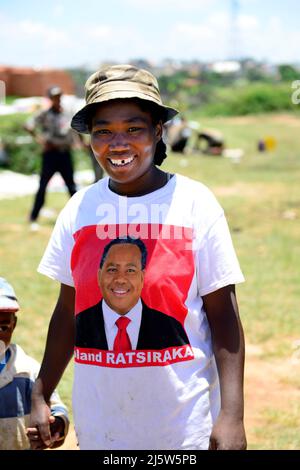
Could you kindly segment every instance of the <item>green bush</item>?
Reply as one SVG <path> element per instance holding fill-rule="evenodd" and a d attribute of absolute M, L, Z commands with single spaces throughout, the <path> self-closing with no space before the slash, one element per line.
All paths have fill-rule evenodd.
<path fill-rule="evenodd" d="M 278 69 L 281 81 L 291 81 L 299 79 L 299 73 L 297 69 L 296 69 L 292 66 L 288 64 L 281 64 L 283 65 L 279 65 Z"/>
<path fill-rule="evenodd" d="M 9 158 L 8 163 L 8 168 L 13 171 L 21 173 L 28 174 L 38 173 L 40 168 L 41 163 L 40 150 L 34 142 L 29 144 L 16 144 L 12 142 L 6 145 L 5 147 Z"/>
<path fill-rule="evenodd" d="M 203 113 L 211 116 L 220 115 L 228 116 L 235 115 L 242 115 L 253 114 L 286 110 L 293 111 L 297 111 L 296 107 L 291 100 L 291 87 L 287 84 L 276 84 L 256 83 L 240 87 L 232 87 L 217 90 L 214 96 L 207 105 L 202 108 Z"/>
<path fill-rule="evenodd" d="M 29 143 L 21 143 L 20 138 L 24 137 L 28 138 L 29 134 L 23 128 L 25 122 L 28 118 L 28 115 L 24 114 L 14 114 L 10 115 L 0 116 L 0 137 L 6 153 L 8 157 L 8 161 L 4 165 L 14 171 L 27 174 L 38 173 L 40 166 L 40 147 L 33 141 Z"/>

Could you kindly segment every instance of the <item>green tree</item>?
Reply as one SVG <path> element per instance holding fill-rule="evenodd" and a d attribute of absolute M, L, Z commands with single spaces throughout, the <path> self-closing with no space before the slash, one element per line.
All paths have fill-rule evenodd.
<path fill-rule="evenodd" d="M 300 78 L 300 72 L 296 70 L 293 66 L 286 64 L 281 64 L 283 65 L 279 65 L 278 69 L 280 77 L 282 81 L 293 81 Z"/>

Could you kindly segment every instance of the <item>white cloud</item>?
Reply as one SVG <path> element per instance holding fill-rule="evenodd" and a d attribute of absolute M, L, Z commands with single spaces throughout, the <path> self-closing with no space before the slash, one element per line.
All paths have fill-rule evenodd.
<path fill-rule="evenodd" d="M 62 26 L 56 26 L 54 22 L 50 23 L 34 21 L 26 18 L 18 22 L 0 14 L 1 27 L 0 32 L 1 58 L 2 63 L 24 66 L 45 66 L 62 67 L 86 64 L 95 67 L 104 60 L 127 62 L 135 58 L 144 58 L 155 62 L 166 57 L 187 60 L 196 59 L 206 61 L 223 60 L 231 56 L 232 36 L 230 29 L 230 14 L 215 9 L 215 13 L 207 17 L 189 15 L 194 21 L 179 21 L 166 25 L 163 31 L 159 28 L 149 31 L 140 24 L 134 24 L 124 21 L 123 26 L 116 26 L 111 23 L 84 22 L 76 23 L 67 22 Z M 288 29 L 279 16 L 269 16 L 264 23 L 252 15 L 239 15 L 236 35 L 239 53 L 244 56 L 250 56 L 275 62 L 295 62 L 299 56 L 300 31 Z M 190 6 L 202 4 L 202 0 L 183 0 L 182 4 Z M 164 4 L 179 5 L 179 0 L 160 0 Z M 141 5 L 150 4 L 150 0 L 139 0 Z M 151 5 L 158 6 L 159 0 L 151 0 Z M 124 0 L 128 4 L 138 0 Z M 59 2 L 55 7 L 59 10 Z"/>
<path fill-rule="evenodd" d="M 55 27 L 46 26 L 45 24 L 27 19 L 19 21 L 14 21 L 1 15 L 0 20 L 2 26 L 0 30 L 0 43 L 3 45 L 1 53 L 1 63 L 24 66 L 55 66 L 55 61 L 59 51 L 64 51 L 64 55 L 67 55 L 67 51 L 72 45 L 72 40 L 66 31 Z M 57 64 L 57 66 L 63 66 L 63 64 Z"/>
<path fill-rule="evenodd" d="M 64 15 L 65 11 L 65 9 L 64 5 L 59 3 L 59 4 L 54 5 L 54 7 L 52 13 L 54 18 L 60 18 Z"/>
<path fill-rule="evenodd" d="M 83 28 L 83 33 L 84 37 L 89 39 L 92 40 L 102 39 L 103 40 L 113 40 L 114 30 L 112 26 L 108 25 L 104 25 L 94 26 L 95 25 L 87 26 L 85 25 Z"/>
<path fill-rule="evenodd" d="M 167 38 L 161 49 L 161 56 L 190 59 L 207 60 L 222 60 L 236 53 L 242 56 L 254 57 L 260 59 L 265 59 L 271 62 L 296 61 L 299 55 L 297 48 L 299 49 L 300 37 L 300 31 L 287 30 L 279 17 L 270 17 L 263 23 L 258 21 L 256 17 L 252 15 L 240 15 L 238 19 L 237 29 L 235 35 L 230 28 L 230 16 L 225 13 L 220 12 L 212 15 L 204 21 L 196 24 L 183 22 L 174 24 L 167 34 Z M 233 39 L 237 43 L 234 51 L 233 49 Z"/>
<path fill-rule="evenodd" d="M 56 46 L 60 45 L 64 47 L 71 45 L 70 39 L 65 31 L 62 31 L 56 28 L 49 27 L 41 23 L 30 21 L 32 20 L 23 20 L 17 24 L 18 34 L 25 40 L 27 36 L 27 38 L 39 41 L 42 41 L 45 46 Z"/>
<path fill-rule="evenodd" d="M 256 17 L 248 15 L 241 15 L 238 17 L 238 21 L 237 23 L 239 28 L 246 30 L 253 30 L 259 27 L 259 23 Z"/>
<path fill-rule="evenodd" d="M 187 9 L 194 9 L 199 10 L 204 7 L 211 7 L 217 1 L 215 0 L 199 0 L 122 0 L 131 6 L 143 9 L 149 8 L 157 8 L 158 15 L 161 10 L 166 10 L 166 9 L 170 10 L 170 8 L 182 11 L 184 11 Z"/>
<path fill-rule="evenodd" d="M 246 32 L 245 37 L 245 46 L 246 43 L 250 54 L 261 59 L 273 62 L 294 62 L 298 61 L 299 54 L 300 32 L 299 30 L 286 29 L 280 18 L 273 16 L 268 19 L 264 24 L 260 24 L 256 30 L 254 35 Z"/>

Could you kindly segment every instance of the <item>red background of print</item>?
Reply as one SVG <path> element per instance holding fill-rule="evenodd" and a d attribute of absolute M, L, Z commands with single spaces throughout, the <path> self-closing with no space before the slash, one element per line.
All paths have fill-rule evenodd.
<path fill-rule="evenodd" d="M 149 307 L 158 310 L 175 318 L 183 324 L 187 313 L 185 303 L 194 273 L 193 253 L 190 248 L 193 234 L 192 229 L 158 224 L 140 224 L 134 227 L 134 233 L 132 233 L 130 225 L 87 226 L 77 231 L 74 236 L 75 242 L 72 254 L 71 265 L 76 291 L 76 303 L 75 310 L 77 314 L 99 302 L 102 296 L 97 280 L 97 273 L 104 248 L 112 239 L 128 234 L 137 237 L 138 233 L 145 244 L 148 252 L 145 279 L 141 297 Z M 109 235 L 104 239 L 98 238 L 97 233 L 101 235 L 105 234 Z"/>

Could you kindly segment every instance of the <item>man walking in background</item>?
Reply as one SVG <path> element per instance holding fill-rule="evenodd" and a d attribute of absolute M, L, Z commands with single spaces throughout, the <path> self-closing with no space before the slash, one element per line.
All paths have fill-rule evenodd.
<path fill-rule="evenodd" d="M 34 204 L 30 215 L 31 229 L 38 230 L 37 218 L 44 203 L 46 188 L 52 176 L 58 171 L 63 178 L 71 196 L 76 192 L 76 188 L 73 175 L 73 166 L 71 152 L 71 148 L 74 141 L 74 134 L 70 126 L 70 120 L 66 113 L 61 106 L 61 100 L 62 92 L 61 88 L 57 86 L 53 86 L 48 91 L 48 96 L 51 100 L 51 104 L 50 108 L 40 113 L 26 122 L 25 128 L 35 139 L 37 143 L 42 146 L 42 162 L 39 188 L 35 198 Z"/>

